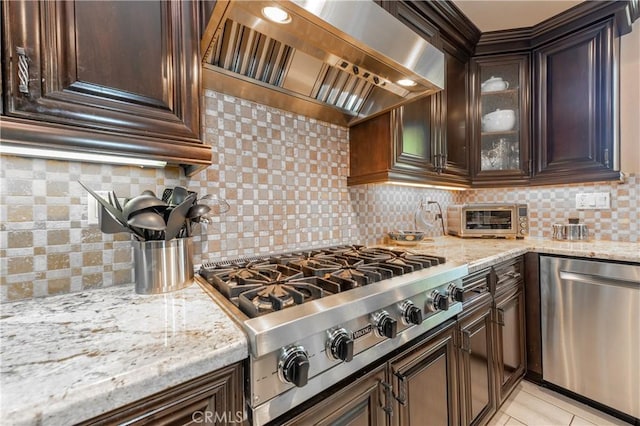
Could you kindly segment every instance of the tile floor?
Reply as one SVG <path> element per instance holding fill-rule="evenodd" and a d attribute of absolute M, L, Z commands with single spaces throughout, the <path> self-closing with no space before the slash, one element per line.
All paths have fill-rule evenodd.
<path fill-rule="evenodd" d="M 618 425 L 629 425 L 621 420 L 557 393 L 526 381 L 521 381 L 488 424 L 490 426 L 506 425 L 513 426 L 582 426 L 595 425 L 599 426 Z"/>

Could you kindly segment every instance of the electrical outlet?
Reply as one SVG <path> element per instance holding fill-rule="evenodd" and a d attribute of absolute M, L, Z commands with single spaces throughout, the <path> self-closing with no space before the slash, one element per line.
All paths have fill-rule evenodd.
<path fill-rule="evenodd" d="M 610 209 L 610 194 L 607 192 L 599 192 L 597 193 L 577 193 L 575 199 L 575 203 L 576 209 L 582 210 L 591 209 Z"/>
<path fill-rule="evenodd" d="M 99 222 L 99 210 L 101 207 L 100 203 L 92 196 L 89 193 L 87 196 L 88 205 L 87 220 L 89 225 L 97 225 Z M 108 199 L 108 191 L 95 191 L 97 195 L 98 195 L 104 199 Z"/>

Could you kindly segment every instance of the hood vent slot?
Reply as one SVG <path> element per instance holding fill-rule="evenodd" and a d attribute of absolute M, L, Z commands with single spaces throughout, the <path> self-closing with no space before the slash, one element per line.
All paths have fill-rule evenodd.
<path fill-rule="evenodd" d="M 353 112 L 358 112 L 374 86 L 367 81 L 334 67 L 327 66 L 322 82 L 313 97 L 322 102 Z"/>
<path fill-rule="evenodd" d="M 231 20 L 227 20 L 224 27 L 223 33 L 214 47 L 215 53 L 212 64 L 232 72 L 275 86 L 281 87 L 293 50 L 292 48 L 267 36 Z"/>

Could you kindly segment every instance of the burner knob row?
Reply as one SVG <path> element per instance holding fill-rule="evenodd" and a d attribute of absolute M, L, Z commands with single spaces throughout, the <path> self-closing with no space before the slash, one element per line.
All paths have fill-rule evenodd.
<path fill-rule="evenodd" d="M 283 349 L 280 359 L 279 366 L 279 371 L 283 380 L 293 384 L 298 387 L 302 387 L 307 384 L 310 364 L 309 363 L 308 355 L 302 346 L 294 346 Z"/>
<path fill-rule="evenodd" d="M 375 323 L 378 334 L 379 334 L 390 339 L 395 338 L 397 334 L 397 321 L 390 316 L 386 311 L 380 311 L 374 318 Z"/>
<path fill-rule="evenodd" d="M 343 327 L 332 332 L 329 337 L 329 355 L 335 359 L 346 362 L 350 362 L 353 358 L 354 346 L 354 341 Z"/>

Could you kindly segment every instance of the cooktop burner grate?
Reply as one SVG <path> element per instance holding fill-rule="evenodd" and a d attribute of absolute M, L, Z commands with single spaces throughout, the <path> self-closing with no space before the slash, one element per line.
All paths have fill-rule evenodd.
<path fill-rule="evenodd" d="M 381 248 L 369 248 L 357 245 L 344 245 L 312 250 L 259 257 L 253 257 L 215 263 L 203 263 L 199 274 L 250 317 L 254 317 L 300 304 L 329 295 L 364 286 L 400 275 L 437 265 L 446 262 L 443 257 L 418 254 Z"/>

